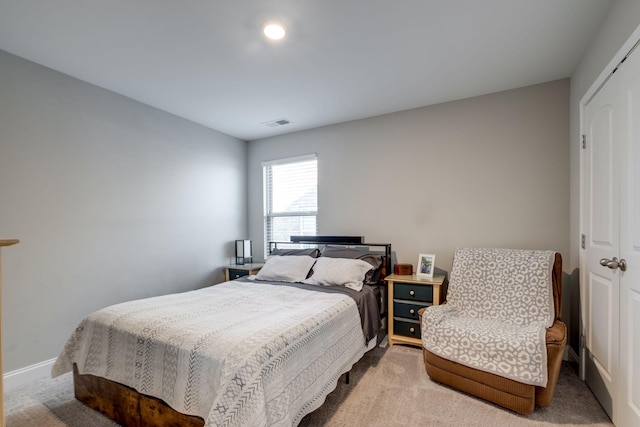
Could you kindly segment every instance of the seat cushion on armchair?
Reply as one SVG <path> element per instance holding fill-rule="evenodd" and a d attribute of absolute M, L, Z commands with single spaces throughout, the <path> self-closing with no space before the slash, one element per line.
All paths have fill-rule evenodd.
<path fill-rule="evenodd" d="M 546 387 L 536 387 L 462 365 L 440 357 L 423 348 L 423 353 L 426 371 L 433 380 L 442 383 L 492 402 L 522 414 L 532 413 L 535 405 L 544 407 L 549 405 L 554 393 L 561 365 L 563 351 L 566 344 L 566 327 L 563 322 L 556 320 L 551 328 L 547 329 L 547 368 L 549 379 Z M 423 308 L 419 314 L 423 315 Z"/>
<path fill-rule="evenodd" d="M 548 379 L 545 340 L 546 330 L 542 322 L 531 322 L 524 326 L 487 319 L 481 319 L 459 316 L 455 307 L 447 305 L 429 307 L 423 315 L 422 334 L 423 347 L 439 356 L 473 368 L 481 370 L 526 384 L 545 387 Z"/>

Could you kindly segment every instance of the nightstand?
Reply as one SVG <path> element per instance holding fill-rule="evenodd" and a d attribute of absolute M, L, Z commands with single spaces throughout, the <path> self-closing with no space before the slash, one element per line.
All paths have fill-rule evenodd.
<path fill-rule="evenodd" d="M 444 300 L 446 292 L 445 276 L 441 275 L 430 278 L 422 278 L 415 275 L 397 275 L 393 274 L 384 278 L 388 285 L 388 334 L 389 344 L 409 344 L 421 347 L 421 329 L 418 310 L 424 307 L 441 304 Z"/>
<path fill-rule="evenodd" d="M 264 265 L 263 263 L 250 263 L 252 264 L 237 265 L 233 265 L 225 267 L 225 281 L 235 280 L 236 279 L 244 276 L 253 275 L 257 274 L 258 272 Z"/>

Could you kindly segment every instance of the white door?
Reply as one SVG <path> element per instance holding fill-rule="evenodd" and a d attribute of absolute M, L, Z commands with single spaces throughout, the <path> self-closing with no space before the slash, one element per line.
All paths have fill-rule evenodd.
<path fill-rule="evenodd" d="M 620 187 L 621 191 L 621 223 L 620 258 L 624 260 L 626 265 L 625 271 L 619 271 L 620 279 L 620 382 L 618 404 L 614 407 L 619 410 L 615 420 L 619 426 L 640 426 L 640 53 L 636 52 L 628 57 L 618 71 L 622 101 L 625 105 L 626 113 L 622 120 L 623 138 L 620 149 L 621 160 L 620 169 L 622 179 Z"/>
<path fill-rule="evenodd" d="M 612 259 L 619 256 L 619 169 L 615 164 L 616 151 L 615 143 L 620 127 L 620 109 L 617 89 L 611 79 L 585 107 L 586 124 L 586 159 L 585 164 L 587 181 L 585 194 L 586 202 L 586 217 L 585 226 L 587 261 L 585 278 L 587 294 L 587 304 L 585 308 L 587 312 L 587 347 L 591 358 L 596 366 L 611 398 L 615 403 L 615 392 L 618 386 L 619 283 L 619 276 L 616 271 L 600 264 L 601 259 Z"/>
<path fill-rule="evenodd" d="M 617 71 L 585 107 L 587 145 L 584 164 L 585 172 L 585 203 L 586 261 L 585 276 L 587 295 L 587 349 L 612 399 L 613 421 L 619 427 L 640 426 L 640 53 L 627 57 Z"/>

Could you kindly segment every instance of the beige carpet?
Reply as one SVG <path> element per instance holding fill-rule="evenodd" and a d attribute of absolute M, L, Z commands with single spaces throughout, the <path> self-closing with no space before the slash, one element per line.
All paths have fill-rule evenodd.
<path fill-rule="evenodd" d="M 549 408 L 538 408 L 530 416 L 522 416 L 432 382 L 425 373 L 420 349 L 396 345 L 387 349 L 376 349 L 368 353 L 351 371 L 351 383 L 347 385 L 342 377 L 336 389 L 321 408 L 304 418 L 300 425 L 305 427 L 318 426 L 487 426 L 493 427 L 504 426 L 613 426 L 585 384 L 578 378 L 569 365 L 563 366 L 554 398 Z M 116 426 L 116 424 L 73 399 L 72 380 L 70 373 L 57 378 L 42 380 L 15 390 L 5 395 L 5 409 L 8 427 L 41 427 L 50 426 L 97 427 Z"/>

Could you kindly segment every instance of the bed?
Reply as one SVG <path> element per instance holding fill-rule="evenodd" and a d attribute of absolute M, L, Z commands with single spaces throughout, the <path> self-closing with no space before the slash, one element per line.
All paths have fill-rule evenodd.
<path fill-rule="evenodd" d="M 391 245 L 316 238 L 311 242 L 300 239 L 292 243 L 270 244 L 272 255 L 257 275 L 193 291 L 118 304 L 96 311 L 83 320 L 72 334 L 52 369 L 53 377 L 73 370 L 76 398 L 124 426 L 296 426 L 304 416 L 318 408 L 338 382 L 365 353 L 376 345 L 384 305 L 379 287 L 390 265 Z"/>

